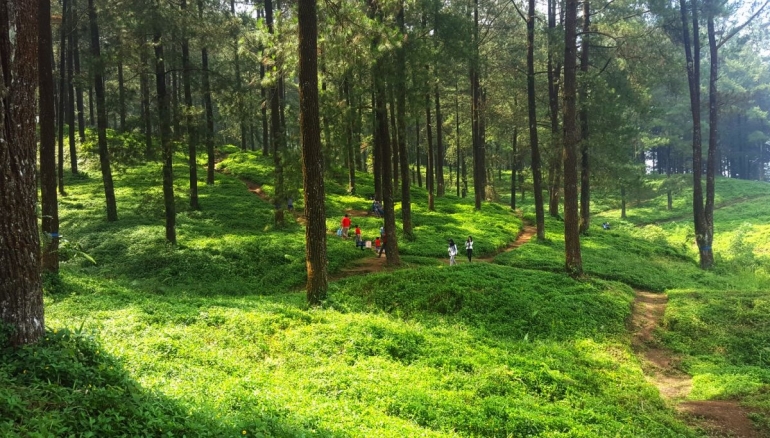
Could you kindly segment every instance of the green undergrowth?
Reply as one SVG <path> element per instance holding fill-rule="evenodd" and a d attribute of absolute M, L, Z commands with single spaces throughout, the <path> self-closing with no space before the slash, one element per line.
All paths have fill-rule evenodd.
<path fill-rule="evenodd" d="M 669 301 L 663 328 L 660 333 L 662 341 L 670 348 L 685 357 L 682 367 L 693 376 L 693 389 L 690 395 L 691 399 L 743 399 L 746 404 L 767 414 L 770 409 L 770 295 L 766 291 L 678 290 L 669 292 Z M 770 425 L 765 421 L 763 430 L 770 433 Z"/>
<path fill-rule="evenodd" d="M 586 277 L 576 280 L 563 274 L 563 224 L 554 218 L 546 222 L 547 240 L 502 253 L 520 231 L 523 221 L 506 206 L 490 202 L 475 212 L 472 197 L 436 197 L 435 211 L 428 211 L 425 190 L 412 186 L 414 239 L 402 235 L 398 200 L 396 214 L 402 268 L 331 281 L 327 299 L 320 308 L 308 309 L 301 289 L 305 282 L 304 229 L 291 215 L 283 228 L 274 226 L 272 205 L 247 190 L 244 179 L 260 185 L 267 197 L 274 194 L 271 158 L 225 146 L 214 185 L 199 184 L 201 211 L 187 207 L 187 165 L 180 154 L 175 165 L 178 246 L 170 247 L 164 241 L 161 165 L 125 162 L 115 170 L 119 222 L 106 222 L 101 181 L 95 170 L 66 178 L 67 197 L 61 198 L 62 270 L 45 281 L 47 338 L 37 345 L 0 353 L 0 436 L 359 437 L 697 437 L 705 435 L 686 426 L 646 380 L 630 348 L 627 328 L 634 288 L 668 292 L 672 300 L 658 341 L 683 355 L 683 366 L 696 377 L 692 398 L 743 398 L 761 414 L 768 412 L 767 296 L 762 268 L 762 218 L 741 216 L 741 212 L 762 215 L 763 209 L 737 209 L 728 223 L 739 227 L 716 234 L 730 249 L 712 272 L 698 270 L 684 224 L 663 223 L 668 213 L 655 217 L 660 180 L 653 178 L 644 192 L 648 209 L 637 222 L 612 220 L 612 231 L 594 226 L 582 240 Z M 372 254 L 333 234 L 345 212 L 369 240 L 378 235 L 382 221 L 371 214 L 372 175 L 358 173 L 356 193 L 348 194 L 345 171 L 330 168 L 326 188 L 328 269 L 332 276 Z M 461 246 L 472 234 L 476 256 L 495 256 L 494 261 L 446 265 L 448 238 Z M 758 194 L 738 185 L 722 196 L 720 214 Z M 301 191 L 295 178 L 287 183 L 299 216 L 302 211 Z M 615 198 L 602 199 L 602 215 L 612 215 Z M 523 207 L 525 220 L 534 221 L 529 201 Z M 684 205 L 683 189 L 675 205 Z"/>
<path fill-rule="evenodd" d="M 132 379 L 123 384 L 145 389 L 147 396 L 136 400 L 140 410 L 148 403 L 168 411 L 144 435 L 161 436 L 160 428 L 189 436 L 535 436 L 552 437 L 647 436 L 670 437 L 694 436 L 672 414 L 644 378 L 626 343 L 625 327 L 632 291 L 622 284 L 602 281 L 578 282 L 563 275 L 478 263 L 456 266 L 424 267 L 351 278 L 331 284 L 328 300 L 322 309 L 306 309 L 303 294 L 232 297 L 178 296 L 174 294 L 141 294 L 129 285 L 91 283 L 89 287 L 76 276 L 62 275 L 65 286 L 46 296 L 49 326 L 57 329 L 73 322 L 99 337 L 101 346 L 93 346 Z M 136 412 L 125 413 L 139 423 Z"/>

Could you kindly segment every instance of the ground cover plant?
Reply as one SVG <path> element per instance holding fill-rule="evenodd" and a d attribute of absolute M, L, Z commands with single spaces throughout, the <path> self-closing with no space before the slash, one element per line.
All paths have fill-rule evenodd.
<path fill-rule="evenodd" d="M 576 281 L 562 274 L 563 250 L 559 220 L 547 221 L 547 240 L 500 253 L 518 234 L 523 221 L 502 204 L 488 204 L 475 213 L 471 198 L 438 197 L 435 212 L 428 211 L 424 190 L 413 188 L 416 240 L 398 242 L 407 263 L 401 270 L 343 277 L 330 284 L 329 297 L 321 308 L 307 309 L 301 287 L 304 281 L 303 228 L 292 221 L 283 230 L 272 227 L 271 204 L 249 192 L 242 178 L 260 184 L 269 196 L 269 163 L 255 154 L 230 150 L 213 187 L 201 186 L 202 211 L 189 211 L 179 194 L 179 247 L 170 249 L 163 243 L 161 193 L 152 191 L 161 175 L 158 164 L 128 166 L 116 175 L 120 222 L 105 222 L 98 177 L 67 177 L 69 196 L 62 200 L 62 232 L 67 241 L 61 275 L 47 278 L 45 293 L 48 337 L 44 343 L 0 355 L 0 436 L 385 436 L 697 437 L 705 433 L 687 427 L 645 379 L 631 350 L 626 329 L 634 287 L 670 293 L 672 305 L 658 339 L 685 357 L 682 365 L 695 376 L 693 398 L 743 397 L 761 413 L 768 411 L 766 337 L 750 335 L 766 329 L 767 294 L 745 286 L 764 284 L 760 274 L 750 280 L 718 271 L 707 273 L 698 270 L 686 246 L 673 243 L 662 224 L 652 233 L 622 222 L 608 232 L 594 226 L 582 241 L 587 277 Z M 334 273 L 371 254 L 332 234 L 345 211 L 365 212 L 370 206 L 371 177 L 361 174 L 358 195 L 349 195 L 337 181 L 327 197 L 329 269 Z M 446 263 L 446 238 L 461 242 L 473 234 L 478 254 L 495 257 L 494 263 L 479 261 L 449 267 Z M 356 216 L 366 235 L 377 233 L 381 220 L 370 216 Z M 176 165 L 177 181 L 185 181 L 185 165 Z M 524 205 L 523 219 L 532 220 L 532 206 Z M 740 294 L 725 295 L 723 291 L 740 289 Z"/>

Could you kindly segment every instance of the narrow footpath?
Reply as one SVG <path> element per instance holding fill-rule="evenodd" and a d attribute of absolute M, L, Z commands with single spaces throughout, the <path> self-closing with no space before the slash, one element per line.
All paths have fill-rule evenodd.
<path fill-rule="evenodd" d="M 692 377 L 680 369 L 681 359 L 671 351 L 660 347 L 655 338 L 654 331 L 660 325 L 665 312 L 668 299 L 666 294 L 636 291 L 631 321 L 632 347 L 640 361 L 647 380 L 658 388 L 662 397 L 682 415 L 690 425 L 703 429 L 710 437 L 753 438 L 765 437 L 757 431 L 748 417 L 750 411 L 740 405 L 737 401 L 725 400 L 713 400 L 691 401 L 686 400 L 692 387 Z"/>

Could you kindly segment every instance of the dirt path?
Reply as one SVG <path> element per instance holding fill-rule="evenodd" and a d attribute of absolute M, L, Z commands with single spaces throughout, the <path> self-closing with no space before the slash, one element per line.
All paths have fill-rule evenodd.
<path fill-rule="evenodd" d="M 662 397 L 674 405 L 677 411 L 684 415 L 689 424 L 705 429 L 710 437 L 761 438 L 765 436 L 757 431 L 748 417 L 749 411 L 741 406 L 737 401 L 720 401 L 716 400 L 696 401 L 686 401 L 692 386 L 692 378 L 680 369 L 680 358 L 670 351 L 660 347 L 654 336 L 654 330 L 659 326 L 665 312 L 667 301 L 667 295 L 641 291 L 636 291 L 630 328 L 632 333 L 632 348 L 639 358 L 646 378 L 658 388 Z"/>

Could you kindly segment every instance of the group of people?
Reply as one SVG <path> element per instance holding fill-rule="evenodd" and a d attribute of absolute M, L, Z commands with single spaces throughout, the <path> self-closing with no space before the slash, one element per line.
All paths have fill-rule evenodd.
<path fill-rule="evenodd" d="M 457 265 L 455 258 L 458 253 L 458 248 L 453 239 L 449 239 L 448 244 L 448 252 L 450 259 L 450 265 Z M 472 260 L 473 248 L 473 240 L 471 236 L 469 236 L 465 243 L 465 247 L 469 264 Z"/>
<path fill-rule="evenodd" d="M 386 239 L 384 231 L 384 227 L 380 227 L 380 235 L 374 240 L 374 249 L 377 253 L 379 258 L 385 251 L 385 241 Z M 341 226 L 338 230 L 337 234 L 344 239 L 349 239 L 349 230 L 351 227 L 351 220 L 348 214 L 345 214 L 341 222 Z M 354 232 L 356 247 L 361 248 L 362 252 L 366 246 L 366 244 L 362 237 L 362 233 L 359 225 L 354 225 Z"/>
<path fill-rule="evenodd" d="M 384 231 L 384 227 L 380 227 L 380 235 L 374 240 L 374 249 L 377 253 L 379 258 L 385 251 L 386 237 Z M 351 226 L 351 220 L 348 214 L 345 214 L 341 222 L 341 226 L 337 234 L 344 239 L 349 239 L 349 230 Z M 458 253 L 458 249 L 453 239 L 449 239 L 448 244 L 448 251 L 450 259 L 450 265 L 457 265 L 455 258 Z M 356 247 L 360 247 L 362 251 L 366 245 L 363 239 L 359 225 L 355 225 L 354 228 Z M 473 237 L 469 235 L 465 243 L 465 249 L 469 264 L 472 260 L 473 250 Z"/>

